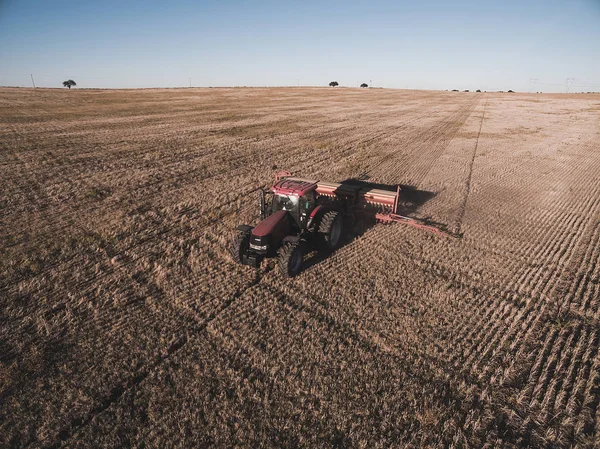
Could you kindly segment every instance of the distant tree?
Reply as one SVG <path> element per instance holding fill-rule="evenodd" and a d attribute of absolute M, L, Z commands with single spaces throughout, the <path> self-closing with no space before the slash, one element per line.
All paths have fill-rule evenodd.
<path fill-rule="evenodd" d="M 64 81 L 63 84 L 64 87 L 68 87 L 69 89 L 73 86 L 76 86 L 76 82 L 72 80 L 66 80 L 68 81 Z"/>
<path fill-rule="evenodd" d="M 482 90 L 478 89 L 475 91 L 480 93 L 481 91 Z"/>
<path fill-rule="evenodd" d="M 467 89 L 465 90 L 463 91 L 465 92 L 469 92 L 469 90 Z"/>
<path fill-rule="evenodd" d="M 368 84 L 364 83 L 363 83 L 359 86 L 362 88 L 367 88 L 369 87 Z"/>
<path fill-rule="evenodd" d="M 339 85 L 340 84 L 336 81 L 333 81 L 329 83 L 330 88 L 331 87 L 335 87 Z"/>
<path fill-rule="evenodd" d="M 452 92 L 457 92 L 460 90 L 456 89 L 453 89 Z"/>
<path fill-rule="evenodd" d="M 512 90 L 508 90 L 508 93 L 514 93 L 514 91 Z"/>

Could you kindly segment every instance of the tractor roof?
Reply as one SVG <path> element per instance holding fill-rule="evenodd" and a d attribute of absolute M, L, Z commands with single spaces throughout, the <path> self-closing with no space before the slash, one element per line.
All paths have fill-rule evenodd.
<path fill-rule="evenodd" d="M 301 196 L 307 193 L 307 192 L 315 190 L 317 186 L 317 181 L 310 180 L 297 178 L 286 178 L 278 181 L 273 187 L 273 191 L 275 194 L 290 195 L 296 195 Z"/>

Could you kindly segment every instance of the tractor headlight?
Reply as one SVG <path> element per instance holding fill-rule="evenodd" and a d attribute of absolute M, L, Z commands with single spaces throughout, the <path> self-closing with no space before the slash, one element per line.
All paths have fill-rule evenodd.
<path fill-rule="evenodd" d="M 267 250 L 268 245 L 256 245 L 251 243 L 250 246 L 251 249 L 258 250 Z"/>

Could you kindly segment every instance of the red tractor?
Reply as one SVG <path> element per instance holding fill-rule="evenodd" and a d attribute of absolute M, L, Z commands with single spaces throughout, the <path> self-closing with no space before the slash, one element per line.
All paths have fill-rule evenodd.
<path fill-rule="evenodd" d="M 353 221 L 357 216 L 366 214 L 381 222 L 401 222 L 440 233 L 438 229 L 418 223 L 413 219 L 396 214 L 400 187 L 394 191 L 375 188 L 350 182 L 332 183 L 291 177 L 289 171 L 275 174 L 275 183 L 269 191 L 260 191 L 260 210 L 261 222 L 256 226 L 242 225 L 237 228 L 238 232 L 234 238 L 231 250 L 233 258 L 236 262 L 258 268 L 264 258 L 278 257 L 280 273 L 285 277 L 293 277 L 301 271 L 305 254 L 313 250 L 332 251 L 339 246 L 344 232 L 345 224 Z"/>

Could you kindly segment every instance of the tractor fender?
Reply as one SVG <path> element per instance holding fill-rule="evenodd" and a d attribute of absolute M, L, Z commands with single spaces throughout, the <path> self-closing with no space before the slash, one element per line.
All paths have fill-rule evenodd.
<path fill-rule="evenodd" d="M 253 228 L 252 226 L 246 225 L 239 225 L 236 229 L 243 232 L 250 232 Z"/>
<path fill-rule="evenodd" d="M 310 228 L 316 219 L 326 212 L 329 208 L 325 206 L 321 205 L 319 205 L 314 208 L 309 217 L 309 219 L 307 223 L 307 228 Z"/>

